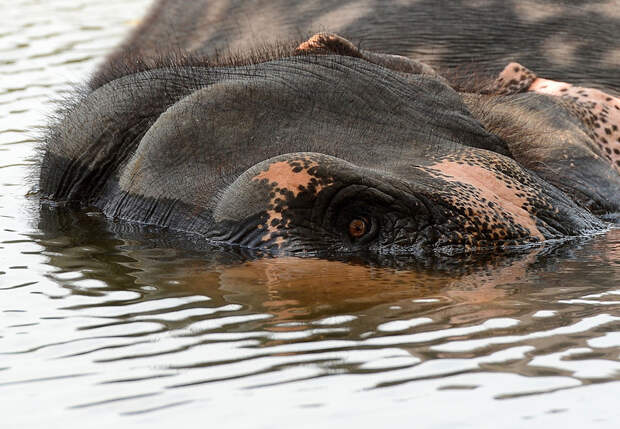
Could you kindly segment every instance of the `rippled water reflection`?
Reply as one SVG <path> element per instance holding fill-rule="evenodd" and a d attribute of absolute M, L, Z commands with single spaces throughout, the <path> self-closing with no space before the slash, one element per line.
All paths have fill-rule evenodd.
<path fill-rule="evenodd" d="M 185 249 L 186 238 L 105 221 L 96 213 L 75 214 L 44 209 L 39 218 L 26 178 L 34 154 L 35 126 L 43 123 L 52 98 L 62 96 L 71 80 L 79 81 L 140 16 L 147 1 L 21 1 L 5 12 L 0 33 L 0 397 L 4 427 L 103 426 L 141 422 L 160 428 L 183 423 L 225 424 L 237 427 L 311 426 L 340 424 L 439 427 L 522 427 L 527 426 L 618 427 L 620 387 L 620 229 L 591 239 L 509 258 L 501 257 L 449 265 L 420 266 L 406 260 L 332 260 L 251 258 L 231 250 Z"/>

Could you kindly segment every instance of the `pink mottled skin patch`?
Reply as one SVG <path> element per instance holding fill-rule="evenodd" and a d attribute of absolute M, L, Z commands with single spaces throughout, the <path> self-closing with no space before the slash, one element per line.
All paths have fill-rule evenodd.
<path fill-rule="evenodd" d="M 620 99 L 597 89 L 580 87 L 567 83 L 537 77 L 533 72 L 517 63 L 510 63 L 500 74 L 496 82 L 496 88 L 500 94 L 511 94 L 529 91 L 561 98 L 569 102 L 582 122 L 589 130 L 589 135 L 599 150 L 600 156 L 607 160 L 616 171 L 620 173 Z"/>
<path fill-rule="evenodd" d="M 560 82 L 541 78 L 535 78 L 528 90 L 540 93 L 559 96 L 562 90 L 572 87 L 572 85 L 564 82 Z"/>
<path fill-rule="evenodd" d="M 292 192 L 295 197 L 303 190 L 307 188 L 315 177 L 308 173 L 308 169 L 317 166 L 314 163 L 298 172 L 293 171 L 293 168 L 288 161 L 280 161 L 270 165 L 267 171 L 262 172 L 252 179 L 259 181 L 265 179 L 270 183 L 275 183 L 278 188 Z M 317 184 L 316 189 L 318 194 L 322 188 L 320 184 Z"/>
<path fill-rule="evenodd" d="M 267 242 L 275 237 L 274 244 L 279 247 L 283 244 L 284 240 L 281 236 L 275 236 L 281 228 L 288 226 L 288 222 L 283 224 L 283 220 L 282 211 L 286 209 L 286 205 L 283 205 L 281 200 L 285 199 L 287 194 L 291 193 L 294 197 L 298 196 L 300 192 L 307 190 L 314 181 L 314 189 L 317 194 L 323 189 L 323 185 L 316 181 L 316 177 L 309 173 L 310 169 L 318 165 L 313 162 L 309 162 L 305 160 L 298 160 L 305 166 L 299 171 L 295 171 L 296 168 L 289 163 L 292 161 L 281 161 L 271 164 L 267 170 L 262 172 L 255 176 L 252 180 L 257 181 L 265 180 L 274 187 L 274 195 L 269 202 L 267 225 L 268 236 L 262 241 Z M 258 225 L 259 230 L 265 227 Z M 277 206 L 280 210 L 275 210 Z"/>
<path fill-rule="evenodd" d="M 478 190 L 479 201 L 473 200 L 464 202 L 473 213 L 469 218 L 483 218 L 487 215 L 494 220 L 495 228 L 499 230 L 509 225 L 519 225 L 528 231 L 530 236 L 542 241 L 544 237 L 537 227 L 535 221 L 529 212 L 522 207 L 527 204 L 527 194 L 510 185 L 512 180 L 501 173 L 495 172 L 476 165 L 461 164 L 454 161 L 443 161 L 430 166 L 429 169 L 441 173 L 441 179 L 453 182 L 457 182 L 472 186 Z M 454 196 L 454 202 L 464 203 L 456 200 L 465 196 Z M 480 201 L 492 202 L 492 207 Z M 506 218 L 506 213 L 510 215 L 512 219 Z"/>
<path fill-rule="evenodd" d="M 570 84 L 541 78 L 536 78 L 530 86 L 528 91 L 571 99 L 587 108 L 592 118 L 592 123 L 588 124 L 594 133 L 593 137 L 603 156 L 611 163 L 613 168 L 620 173 L 620 99 L 596 89 L 574 86 Z"/>

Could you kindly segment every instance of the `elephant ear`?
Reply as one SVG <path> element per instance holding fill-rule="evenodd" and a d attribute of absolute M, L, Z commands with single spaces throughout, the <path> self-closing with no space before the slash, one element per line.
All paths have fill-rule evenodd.
<path fill-rule="evenodd" d="M 539 78 L 536 74 L 519 64 L 511 63 L 501 73 L 487 92 L 495 95 L 467 95 L 463 96 L 473 115 L 479 119 L 487 129 L 502 138 L 507 144 L 513 156 L 517 161 L 575 197 L 584 206 L 595 212 L 620 212 L 620 99 L 596 89 L 579 87 L 566 83 Z"/>
<path fill-rule="evenodd" d="M 566 109 L 579 120 L 581 127 L 594 143 L 594 151 L 601 157 L 607 160 L 616 171 L 620 174 L 620 99 L 597 89 L 575 86 L 569 83 L 555 81 L 538 77 L 531 71 L 517 63 L 510 63 L 502 72 L 496 81 L 496 87 L 497 93 L 506 95 L 524 92 L 532 92 L 559 98 Z"/>
<path fill-rule="evenodd" d="M 613 168 L 620 174 L 620 99 L 597 89 L 591 88 L 584 88 L 561 82 L 538 78 L 530 86 L 528 91 L 560 97 L 566 106 L 581 122 L 588 135 L 600 150 L 600 155 L 612 164 Z"/>

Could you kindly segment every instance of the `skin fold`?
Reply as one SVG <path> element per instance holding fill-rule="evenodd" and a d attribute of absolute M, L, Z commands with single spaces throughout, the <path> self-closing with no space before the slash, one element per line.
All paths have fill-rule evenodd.
<path fill-rule="evenodd" d="M 395 54 L 389 35 L 384 35 L 385 50 L 362 48 L 337 34 L 321 32 L 302 40 L 283 39 L 280 43 L 226 56 L 206 53 L 224 34 L 205 24 L 220 2 L 208 7 L 197 1 L 177 16 L 177 1 L 160 1 L 134 33 L 99 68 L 83 89 L 60 111 L 43 144 L 39 188 L 42 199 L 77 207 L 94 207 L 109 217 L 186 232 L 194 239 L 278 253 L 307 255 L 347 253 L 404 254 L 421 258 L 515 249 L 560 239 L 591 234 L 609 227 L 603 219 L 620 211 L 619 122 L 620 102 L 610 93 L 543 78 L 518 63 L 511 63 L 490 79 L 465 79 L 411 56 Z M 227 20 L 212 25 L 226 27 Z"/>

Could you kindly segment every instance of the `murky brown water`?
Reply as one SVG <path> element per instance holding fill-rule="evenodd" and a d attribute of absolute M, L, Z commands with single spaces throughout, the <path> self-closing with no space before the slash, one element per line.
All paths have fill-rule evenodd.
<path fill-rule="evenodd" d="M 109 222 L 94 213 L 76 214 L 43 210 L 39 218 L 26 178 L 34 153 L 36 130 L 52 107 L 49 100 L 65 93 L 69 81 L 81 81 L 100 56 L 115 44 L 143 12 L 147 0 L 69 1 L 19 1 L 3 5 L 0 23 L 0 393 L 1 427 L 104 427 L 142 423 L 164 428 L 187 423 L 236 427 L 317 427 L 352 426 L 477 428 L 492 427 L 618 427 L 620 417 L 620 230 L 553 249 L 542 249 L 518 257 L 466 262 L 429 268 L 401 260 L 375 262 L 352 260 L 249 259 L 230 250 L 182 250 L 184 238 Z"/>

